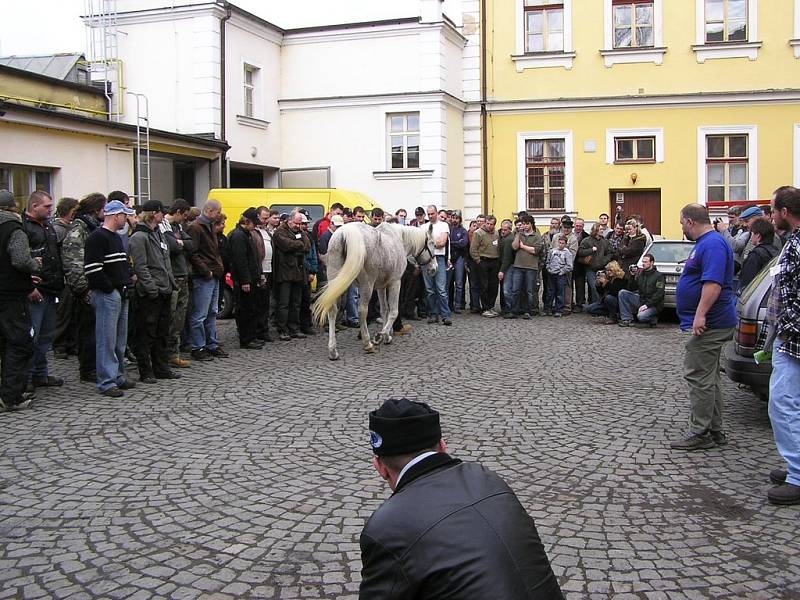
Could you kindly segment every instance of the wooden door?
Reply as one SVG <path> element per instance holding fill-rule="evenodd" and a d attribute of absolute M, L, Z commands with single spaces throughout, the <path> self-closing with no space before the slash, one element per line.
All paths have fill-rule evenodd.
<path fill-rule="evenodd" d="M 610 190 L 610 208 L 611 222 L 614 222 L 617 214 L 618 207 L 622 208 L 620 215 L 626 220 L 630 215 L 637 214 L 642 216 L 646 227 L 651 234 L 661 234 L 661 216 L 660 189 L 650 190 L 633 190 L 623 189 L 621 190 Z"/>

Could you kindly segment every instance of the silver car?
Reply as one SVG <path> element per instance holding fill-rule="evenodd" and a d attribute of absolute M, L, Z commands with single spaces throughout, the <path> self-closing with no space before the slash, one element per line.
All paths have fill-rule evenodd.
<path fill-rule="evenodd" d="M 664 306 L 670 308 L 676 308 L 676 300 L 675 295 L 676 287 L 685 263 L 694 247 L 695 242 L 682 240 L 653 240 L 645 250 L 643 254 L 653 254 L 655 261 L 655 265 L 659 272 L 665 275 L 665 297 Z M 642 261 L 640 257 L 637 267 L 642 268 Z"/>

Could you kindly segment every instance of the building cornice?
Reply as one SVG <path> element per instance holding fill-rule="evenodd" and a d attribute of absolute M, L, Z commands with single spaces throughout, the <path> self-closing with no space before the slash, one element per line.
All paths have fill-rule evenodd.
<path fill-rule="evenodd" d="M 452 43 L 463 47 L 467 40 L 457 30 L 453 25 L 446 21 L 431 23 L 421 23 L 418 17 L 385 21 L 380 21 L 286 30 L 283 41 L 283 45 L 293 45 L 319 43 L 325 42 L 383 38 L 413 35 L 426 31 L 443 29 L 445 38 Z"/>
<path fill-rule="evenodd" d="M 800 89 L 786 89 L 782 90 L 758 90 L 747 92 L 722 92 L 656 95 L 620 96 L 534 100 L 491 101 L 487 102 L 487 110 L 493 114 L 517 114 L 546 111 L 577 111 L 622 110 L 633 108 L 674 108 L 685 107 L 739 105 L 746 104 L 783 103 L 787 104 L 800 102 Z"/>
<path fill-rule="evenodd" d="M 278 100 L 279 107 L 282 112 L 298 110 L 360 107 L 371 106 L 378 106 L 390 103 L 395 104 L 415 104 L 436 102 L 445 104 L 462 111 L 466 108 L 466 102 L 446 92 L 439 90 L 434 91 L 406 92 L 379 94 L 359 95 L 328 97 L 302 98 L 287 98 Z"/>
<path fill-rule="evenodd" d="M 215 16 L 222 19 L 226 14 L 225 6 L 211 2 L 209 3 L 197 4 L 120 12 L 116 16 L 117 24 L 121 26 L 132 24 L 150 23 L 176 19 L 188 19 L 200 16 Z M 94 22 L 92 18 L 86 16 L 82 16 L 85 25 L 92 26 Z"/>

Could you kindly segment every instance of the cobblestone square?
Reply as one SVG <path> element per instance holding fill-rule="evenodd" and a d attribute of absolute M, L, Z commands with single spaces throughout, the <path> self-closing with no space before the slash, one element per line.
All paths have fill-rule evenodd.
<path fill-rule="evenodd" d="M 0 416 L 0 598 L 214 598 L 356 598 L 361 568 L 358 536 L 364 521 L 390 492 L 370 466 L 366 414 L 392 395 L 425 400 L 439 410 L 450 453 L 459 458 L 479 461 L 505 478 L 534 517 L 565 595 L 570 599 L 800 598 L 800 545 L 797 539 L 798 509 L 773 507 L 766 502 L 769 469 L 779 466 L 765 403 L 726 380 L 728 446 L 691 454 L 669 451 L 668 441 L 684 433 L 688 407 L 681 369 L 683 336 L 672 322 L 653 330 L 600 326 L 584 315 L 516 321 L 461 315 L 452 327 L 414 323 L 414 333 L 365 356 L 353 331 L 339 333 L 341 361 L 329 362 L 322 336 L 289 343 L 274 342 L 261 351 L 238 350 L 232 321 L 221 324 L 221 334 L 232 357 L 182 370 L 183 380 L 142 385 L 116 400 L 99 396 L 91 385 L 78 383 L 76 361 L 53 360 L 54 372 L 69 379 L 64 388 L 40 389 L 34 409 Z"/>

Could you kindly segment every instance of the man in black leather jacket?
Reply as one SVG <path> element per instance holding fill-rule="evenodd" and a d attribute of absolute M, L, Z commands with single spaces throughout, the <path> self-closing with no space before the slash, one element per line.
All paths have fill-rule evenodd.
<path fill-rule="evenodd" d="M 448 455 L 442 439 L 438 413 L 423 403 L 395 399 L 386 401 L 377 411 L 370 412 L 371 446 L 375 454 L 373 465 L 394 493 L 372 516 L 361 533 L 362 566 L 361 600 L 420 599 L 564 600 L 533 521 L 508 485 L 497 475 L 475 463 L 465 463 Z"/>

